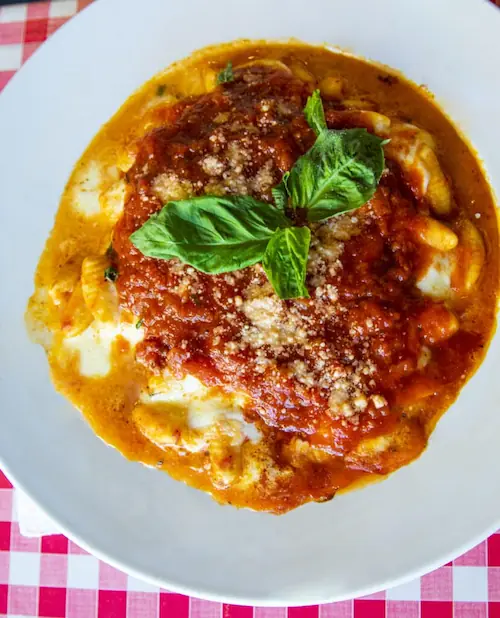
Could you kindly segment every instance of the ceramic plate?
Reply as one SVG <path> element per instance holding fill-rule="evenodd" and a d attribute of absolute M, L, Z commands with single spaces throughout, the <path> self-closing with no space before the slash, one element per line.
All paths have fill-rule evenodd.
<path fill-rule="evenodd" d="M 412 579 L 463 552 L 500 526 L 500 493 L 498 489 L 500 423 L 499 338 L 494 339 L 486 360 L 438 426 L 423 457 L 384 482 L 341 496 L 329 503 L 307 505 L 281 517 L 219 506 L 204 494 L 124 458 L 99 440 L 69 403 L 52 389 L 43 350 L 29 342 L 24 329 L 23 315 L 38 258 L 51 227 L 61 191 L 73 166 L 95 133 L 137 87 L 165 66 L 208 44 L 240 38 L 298 38 L 308 42 L 334 44 L 399 69 L 416 82 L 426 84 L 478 149 L 498 195 L 500 191 L 500 124 L 497 119 L 500 96 L 500 11 L 480 0 L 377 0 L 253 0 L 250 4 L 228 0 L 166 2 L 162 0 L 100 0 L 59 30 L 12 80 L 0 98 L 0 185 L 1 207 L 0 266 L 0 464 L 18 485 L 34 498 L 76 542 L 117 567 L 169 589 L 211 599 L 261 605 L 297 605 L 338 600 L 369 593 Z"/>

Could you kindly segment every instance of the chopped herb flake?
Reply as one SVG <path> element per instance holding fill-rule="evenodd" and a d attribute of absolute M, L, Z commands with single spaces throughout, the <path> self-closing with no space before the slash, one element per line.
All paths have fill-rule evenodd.
<path fill-rule="evenodd" d="M 233 62 L 229 61 L 226 66 L 219 74 L 217 78 L 217 84 L 219 85 L 225 83 L 234 81 L 234 75 L 233 70 L 232 63 Z"/>
<path fill-rule="evenodd" d="M 104 271 L 104 279 L 110 282 L 115 282 L 118 276 L 118 272 L 115 268 L 110 266 Z"/>

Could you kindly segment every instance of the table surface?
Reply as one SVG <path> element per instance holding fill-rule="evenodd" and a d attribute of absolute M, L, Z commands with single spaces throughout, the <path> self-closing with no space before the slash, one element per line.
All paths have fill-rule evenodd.
<path fill-rule="evenodd" d="M 0 616 L 64 618 L 286 618 L 435 618 L 500 618 L 500 531 L 458 559 L 423 577 L 404 585 L 356 600 L 303 608 L 262 608 L 242 607 L 205 601 L 161 590 L 127 575 L 92 556 L 62 535 L 31 539 L 21 537 L 13 503 L 14 490 L 5 476 L 0 471 Z M 20 4 L 0 8 L 0 91 L 20 67 L 55 30 L 88 4 L 92 0 L 55 0 L 27 5 Z M 500 0 L 493 1 L 500 6 Z"/>

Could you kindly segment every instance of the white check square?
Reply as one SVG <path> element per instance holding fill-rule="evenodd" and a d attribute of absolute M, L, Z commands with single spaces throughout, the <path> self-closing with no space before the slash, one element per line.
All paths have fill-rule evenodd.
<path fill-rule="evenodd" d="M 21 4 L 19 5 L 5 6 L 0 9 L 0 23 L 22 22 L 26 21 L 27 15 L 27 4 Z"/>
<path fill-rule="evenodd" d="M 94 556 L 86 555 L 68 555 L 68 573 L 67 584 L 68 588 L 87 589 L 98 589 L 99 585 L 99 561 Z"/>
<path fill-rule="evenodd" d="M 49 18 L 68 17 L 73 16 L 77 11 L 77 0 L 58 0 L 50 3 L 49 8 Z"/>
<path fill-rule="evenodd" d="M 487 567 L 453 566 L 453 600 L 463 602 L 488 602 L 488 576 Z"/>
<path fill-rule="evenodd" d="M 22 61 L 22 44 L 11 44 L 9 45 L 0 45 L 0 71 L 5 71 L 16 70 L 20 68 Z"/>
<path fill-rule="evenodd" d="M 9 579 L 9 584 L 14 586 L 18 585 L 31 586 L 39 586 L 40 574 L 40 553 L 36 552 L 19 552 L 13 551 L 10 556 Z"/>
<path fill-rule="evenodd" d="M 128 591 L 139 592 L 148 592 L 159 593 L 160 589 L 158 587 L 136 578 L 128 575 L 127 589 Z"/>
<path fill-rule="evenodd" d="M 388 600 L 409 601 L 420 601 L 421 597 L 421 592 L 420 579 L 416 579 L 401 585 L 391 588 L 386 591 L 386 597 Z"/>

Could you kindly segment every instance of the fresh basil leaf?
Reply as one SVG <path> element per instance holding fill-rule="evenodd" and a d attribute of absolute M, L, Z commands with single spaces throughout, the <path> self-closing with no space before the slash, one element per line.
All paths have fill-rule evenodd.
<path fill-rule="evenodd" d="M 232 63 L 233 62 L 229 61 L 224 69 L 218 74 L 217 79 L 217 84 L 219 85 L 225 83 L 234 81 L 234 76 Z"/>
<path fill-rule="evenodd" d="M 210 274 L 224 273 L 247 267 L 261 261 L 270 238 L 277 229 L 289 226 L 292 222 L 278 209 L 272 205 L 258 201 L 248 196 L 230 196 L 226 197 L 204 196 L 185 200 L 169 202 L 162 210 L 155 214 L 140 228 L 132 234 L 130 238 L 133 244 L 146 256 L 162 259 L 170 259 L 175 257 L 201 271 Z"/>
<path fill-rule="evenodd" d="M 294 208 L 302 207 L 308 209 L 308 221 L 315 222 L 361 207 L 373 196 L 384 168 L 383 140 L 363 129 L 348 129 L 346 130 L 327 130 L 319 134 L 313 147 L 296 161 L 286 182 L 291 204 Z"/>
<path fill-rule="evenodd" d="M 317 88 L 308 99 L 304 110 L 304 114 L 309 125 L 318 135 L 327 129 L 323 105 L 319 90 Z"/>
<path fill-rule="evenodd" d="M 290 173 L 286 172 L 283 177 L 281 182 L 271 190 L 276 207 L 284 211 L 287 208 L 288 204 L 289 195 L 286 186 L 286 181 Z"/>
<path fill-rule="evenodd" d="M 277 295 L 282 299 L 290 299 L 310 296 L 305 285 L 306 269 L 311 233 L 308 227 L 289 227 L 275 231 L 269 242 L 262 261 L 262 265 Z"/>

